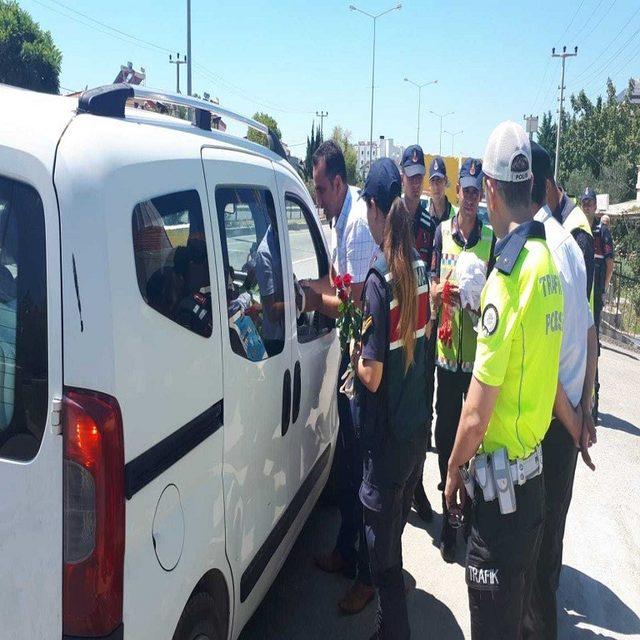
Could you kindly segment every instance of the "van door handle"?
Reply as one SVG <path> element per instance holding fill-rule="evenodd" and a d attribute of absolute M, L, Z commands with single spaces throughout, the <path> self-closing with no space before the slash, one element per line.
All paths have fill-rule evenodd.
<path fill-rule="evenodd" d="M 298 418 L 299 414 L 301 398 L 301 371 L 300 362 L 296 361 L 294 369 L 293 390 L 293 402 L 292 419 L 292 423 L 295 424 Z"/>
<path fill-rule="evenodd" d="M 289 429 L 291 413 L 291 375 L 289 370 L 287 369 L 284 374 L 283 387 L 282 410 L 282 418 L 281 431 L 283 438 Z"/>

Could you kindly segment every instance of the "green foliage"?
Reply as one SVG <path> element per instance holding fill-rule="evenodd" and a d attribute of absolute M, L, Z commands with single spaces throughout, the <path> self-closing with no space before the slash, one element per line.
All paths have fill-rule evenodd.
<path fill-rule="evenodd" d="M 555 155 L 557 131 L 557 126 L 553 121 L 551 111 L 543 114 L 537 135 L 537 143 L 547 150 L 551 157 L 552 163 L 553 164 L 555 160 Z"/>
<path fill-rule="evenodd" d="M 0 78 L 0 82 L 32 90 L 55 94 L 59 93 L 59 77 L 62 58 L 61 52 L 54 44 L 50 32 L 42 30 L 26 11 L 20 8 L 17 2 L 0 0 Z"/>
<path fill-rule="evenodd" d="M 623 217 L 611 219 L 610 228 L 614 240 L 615 258 L 617 261 L 619 258 L 622 262 L 624 275 L 640 278 L 640 220 L 636 218 L 630 220 Z"/>
<path fill-rule="evenodd" d="M 566 186 L 568 193 L 578 194 L 587 186 L 591 186 L 598 192 L 609 193 L 610 201 L 614 203 L 631 199 L 635 193 L 636 164 L 640 159 L 640 105 L 629 103 L 629 93 L 621 103 L 617 103 L 615 87 L 609 78 L 605 97 L 599 97 L 593 103 L 582 90 L 570 98 L 571 111 L 566 113 L 563 123 L 562 145 L 559 172 L 559 181 Z M 551 113 L 544 114 L 539 141 L 551 152 L 551 132 L 555 133 L 555 125 L 550 122 Z M 540 141 L 543 137 L 547 144 Z"/>
<path fill-rule="evenodd" d="M 275 119 L 267 113 L 260 112 L 256 112 L 253 117 L 253 119 L 266 125 L 280 138 L 282 138 L 281 132 Z M 251 128 L 248 128 L 247 139 L 262 145 L 268 148 L 268 141 L 266 135 Z"/>
<path fill-rule="evenodd" d="M 341 126 L 335 126 L 332 135 L 332 139 L 339 144 L 344 154 L 345 160 L 348 184 L 352 185 L 356 185 L 357 181 L 357 173 L 356 169 L 357 163 L 357 152 L 355 146 L 350 142 L 351 132 L 342 128 Z"/>
<path fill-rule="evenodd" d="M 323 140 L 322 134 L 320 130 L 315 128 L 315 123 L 312 123 L 311 136 L 307 138 L 306 151 L 304 163 L 305 176 L 308 181 L 312 178 L 312 168 L 313 170 L 312 161 L 313 155 L 320 145 L 322 144 Z"/>

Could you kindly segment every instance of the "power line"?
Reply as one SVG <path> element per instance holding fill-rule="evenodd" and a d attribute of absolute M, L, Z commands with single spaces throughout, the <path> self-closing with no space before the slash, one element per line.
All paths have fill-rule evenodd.
<path fill-rule="evenodd" d="M 572 17 L 570 21 L 566 26 L 564 31 L 561 35 L 559 39 L 561 40 L 566 34 L 568 32 L 574 21 L 581 9 L 583 5 L 585 0 L 581 0 L 581 1 Z"/>
<path fill-rule="evenodd" d="M 37 4 L 51 11 L 110 37 L 115 38 L 130 45 L 132 44 L 156 53 L 172 53 L 173 50 L 156 43 L 141 39 L 124 31 L 120 30 L 66 5 L 58 0 L 46 0 L 55 4 L 76 15 L 71 15 L 53 7 L 40 0 L 32 0 Z M 193 66 L 198 67 L 203 75 L 214 81 L 226 86 L 229 91 L 238 95 L 246 100 L 259 106 L 284 113 L 309 115 L 313 111 L 293 111 L 256 99 L 245 92 L 239 87 L 229 82 L 203 65 L 197 63 Z M 82 16 L 83 20 L 75 16 Z"/>
<path fill-rule="evenodd" d="M 579 36 L 584 30 L 593 17 L 596 13 L 602 4 L 604 0 L 599 0 L 596 6 L 582 26 L 573 36 L 576 41 L 578 40 Z"/>
<path fill-rule="evenodd" d="M 584 86 L 589 86 L 600 76 L 603 71 L 607 70 L 610 64 L 615 61 L 631 42 L 640 32 L 640 26 L 622 45 L 608 60 L 591 75 L 585 80 L 584 78 L 582 82 Z"/>
<path fill-rule="evenodd" d="M 611 4 L 609 6 L 601 17 L 600 19 L 586 35 L 584 40 L 587 40 L 592 34 L 600 25 L 604 19 L 609 13 L 615 4 L 616 4 L 617 0 L 612 0 Z"/>
<path fill-rule="evenodd" d="M 612 46 L 614 46 L 621 34 L 640 12 L 640 6 L 628 20 L 627 20 L 614 37 L 605 47 L 602 51 L 609 51 Z M 599 54 L 593 61 L 578 74 L 574 80 L 574 82 L 579 82 L 588 75 L 587 72 L 602 59 L 602 54 Z"/>

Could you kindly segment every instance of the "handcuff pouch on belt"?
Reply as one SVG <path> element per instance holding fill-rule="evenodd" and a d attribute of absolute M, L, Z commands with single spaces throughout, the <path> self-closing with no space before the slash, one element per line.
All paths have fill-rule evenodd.
<path fill-rule="evenodd" d="M 492 457 L 491 464 L 501 514 L 508 514 L 516 511 L 516 504 L 515 491 L 507 449 L 502 448 L 493 452 Z"/>

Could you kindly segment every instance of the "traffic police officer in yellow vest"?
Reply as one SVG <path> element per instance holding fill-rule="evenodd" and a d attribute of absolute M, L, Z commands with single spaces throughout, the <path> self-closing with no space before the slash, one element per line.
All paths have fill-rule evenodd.
<path fill-rule="evenodd" d="M 453 451 L 449 460 L 445 493 L 448 509 L 459 514 L 468 493 L 472 500 L 472 525 L 467 547 L 466 572 L 471 618 L 472 639 L 513 640 L 521 637 L 525 584 L 539 549 L 545 508 L 540 445 L 550 423 L 557 386 L 563 323 L 563 295 L 561 282 L 545 240 L 544 224 L 533 220 L 531 210 L 531 146 L 525 131 L 515 122 L 503 122 L 491 133 L 484 156 L 484 171 L 490 221 L 500 241 L 495 246 L 495 266 L 482 293 L 482 311 L 473 376 L 463 410 Z"/>
<path fill-rule="evenodd" d="M 457 287 L 456 266 L 458 258 L 463 252 L 471 252 L 483 262 L 487 273 L 493 252 L 494 236 L 491 228 L 483 223 L 477 216 L 478 205 L 482 197 L 482 161 L 470 157 L 462 166 L 459 174 L 458 193 L 460 206 L 456 215 L 442 222 L 436 230 L 432 263 L 433 280 L 435 284 L 434 307 L 440 309 L 440 327 L 436 346 L 437 384 L 435 437 L 440 473 L 439 489 L 443 491 L 446 477 L 447 463 L 452 450 L 464 398 L 470 383 L 476 348 L 476 333 L 474 326 L 477 322 L 479 310 L 460 309 L 459 293 Z M 455 562 L 456 529 L 452 527 L 447 516 L 446 506 L 443 498 L 443 520 L 440 543 L 441 555 L 446 562 Z M 443 302 L 442 292 L 446 285 L 450 289 Z"/>

